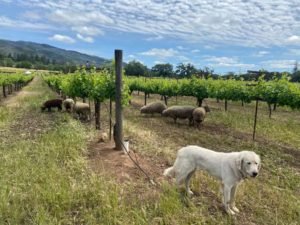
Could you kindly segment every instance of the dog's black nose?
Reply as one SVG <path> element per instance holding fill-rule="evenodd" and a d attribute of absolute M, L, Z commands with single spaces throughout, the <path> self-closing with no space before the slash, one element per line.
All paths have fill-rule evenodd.
<path fill-rule="evenodd" d="M 253 172 L 252 175 L 254 177 L 255 177 L 259 174 L 257 172 Z"/>

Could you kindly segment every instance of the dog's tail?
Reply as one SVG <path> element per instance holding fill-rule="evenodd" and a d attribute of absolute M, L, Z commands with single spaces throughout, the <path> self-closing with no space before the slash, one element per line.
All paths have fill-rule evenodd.
<path fill-rule="evenodd" d="M 163 174 L 164 176 L 173 177 L 175 175 L 174 172 L 173 167 L 168 167 L 170 168 L 165 169 Z"/>

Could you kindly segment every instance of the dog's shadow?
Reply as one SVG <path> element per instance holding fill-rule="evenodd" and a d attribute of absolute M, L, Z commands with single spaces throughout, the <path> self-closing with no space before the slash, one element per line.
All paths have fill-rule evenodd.
<path fill-rule="evenodd" d="M 179 196 L 183 205 L 188 208 L 194 206 L 198 206 L 204 204 L 205 204 L 204 198 L 205 198 L 209 199 L 211 204 L 208 208 L 208 212 L 209 210 L 210 214 L 218 214 L 219 212 L 223 212 L 224 215 L 227 215 L 226 211 L 225 211 L 222 203 L 219 196 L 216 194 L 212 192 L 206 193 L 208 192 L 201 192 L 193 190 L 192 190 L 194 194 L 190 196 L 187 193 L 184 189 L 180 189 L 178 190 Z"/>

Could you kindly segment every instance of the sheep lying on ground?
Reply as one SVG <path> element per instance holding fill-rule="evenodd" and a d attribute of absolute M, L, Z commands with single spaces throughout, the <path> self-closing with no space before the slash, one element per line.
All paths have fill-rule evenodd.
<path fill-rule="evenodd" d="M 68 112 L 72 112 L 73 110 L 74 104 L 75 104 L 73 99 L 69 98 L 68 98 L 63 101 L 63 105 L 66 111 Z"/>
<path fill-rule="evenodd" d="M 162 113 L 166 108 L 167 110 L 167 106 L 164 103 L 160 102 L 154 102 L 149 104 L 148 104 L 142 107 L 141 106 L 140 112 L 144 114 L 149 114 L 153 115 L 154 113 L 158 113 L 162 114 Z"/>
<path fill-rule="evenodd" d="M 64 100 L 60 99 L 51 99 L 46 101 L 45 101 L 41 107 L 41 110 L 44 111 L 47 107 L 49 113 L 51 110 L 51 108 L 57 108 L 59 112 L 60 111 L 62 110 L 62 101 Z"/>
<path fill-rule="evenodd" d="M 89 105 L 90 104 L 77 102 L 76 103 L 73 108 L 73 112 L 78 115 L 79 119 L 88 120 L 90 120 L 90 113 L 91 113 Z"/>
<path fill-rule="evenodd" d="M 177 118 L 182 119 L 189 119 L 189 125 L 192 125 L 193 123 L 193 112 L 195 108 L 196 107 L 190 106 L 172 106 L 162 112 L 163 117 L 164 116 L 173 118 L 175 123 L 176 123 Z"/>
<path fill-rule="evenodd" d="M 193 121 L 196 127 L 197 125 L 198 129 L 200 125 L 204 120 L 206 113 L 206 112 L 210 112 L 210 110 L 208 106 L 204 106 L 206 107 L 199 107 L 195 109 L 194 108 L 193 115 Z"/>

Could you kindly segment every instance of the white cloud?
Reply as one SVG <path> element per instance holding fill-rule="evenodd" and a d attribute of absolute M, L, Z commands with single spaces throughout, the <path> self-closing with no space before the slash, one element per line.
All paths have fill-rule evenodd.
<path fill-rule="evenodd" d="M 300 49 L 290 49 L 288 53 L 290 54 L 288 55 L 299 56 L 300 56 Z"/>
<path fill-rule="evenodd" d="M 254 54 L 255 57 L 263 57 L 271 53 L 268 51 L 260 51 Z"/>
<path fill-rule="evenodd" d="M 288 69 L 292 70 L 295 64 L 295 60 L 266 60 L 268 61 L 264 61 L 261 63 L 264 68 L 277 69 Z"/>
<path fill-rule="evenodd" d="M 157 36 L 146 38 L 147 41 L 156 41 L 161 40 L 164 38 L 160 35 Z"/>
<path fill-rule="evenodd" d="M 159 64 L 167 64 L 165 63 L 167 62 L 163 61 L 156 60 L 155 62 L 154 60 L 154 65 Z"/>
<path fill-rule="evenodd" d="M 14 20 L 9 18 L 5 16 L 0 16 L 0 27 L 5 27 L 16 28 L 27 29 L 42 30 L 46 30 L 53 29 L 53 27 L 49 25 L 42 23 L 25 22 L 20 20 Z"/>
<path fill-rule="evenodd" d="M 57 34 L 53 35 L 53 36 L 49 38 L 51 40 L 65 43 L 70 44 L 72 44 L 76 42 L 74 39 L 68 36 Z"/>
<path fill-rule="evenodd" d="M 210 50 L 212 50 L 216 48 L 216 46 L 212 45 L 204 45 L 204 48 Z"/>
<path fill-rule="evenodd" d="M 104 35 L 104 31 L 103 31 L 100 29 L 96 27 L 90 26 L 76 26 L 71 28 L 72 30 L 77 32 L 81 34 L 82 35 L 93 36 Z"/>
<path fill-rule="evenodd" d="M 187 50 L 188 48 L 181 46 L 176 46 L 177 49 L 182 50 Z"/>
<path fill-rule="evenodd" d="M 79 0 L 59 0 L 55 1 L 45 0 L 29 0 L 25 1 L 17 1 L 17 4 L 43 10 L 42 15 L 53 25 L 67 28 L 81 26 L 89 26 L 96 27 L 107 30 L 116 30 L 131 33 L 137 33 L 149 36 L 148 40 L 173 39 L 181 39 L 188 42 L 201 43 L 201 44 L 209 42 L 206 47 L 210 48 L 217 45 L 229 44 L 231 45 L 251 47 L 258 46 L 280 46 L 292 43 L 299 43 L 299 36 L 293 32 L 300 30 L 299 13 L 299 0 L 289 0 L 263 1 L 255 0 L 251 1 L 233 0 L 214 1 L 198 0 L 170 0 L 166 1 L 148 0 L 141 1 L 131 0 L 106 1 L 100 0 L 89 0 L 88 5 L 85 1 Z M 81 33 L 77 29 L 75 32 L 84 35 L 93 35 Z"/>
<path fill-rule="evenodd" d="M 110 17 L 105 15 L 96 9 L 92 11 L 86 11 L 86 7 L 81 7 L 75 8 L 74 6 L 69 9 L 56 9 L 51 12 L 48 16 L 48 19 L 53 22 L 62 25 L 80 26 L 85 26 L 88 24 L 97 23 L 95 24 L 108 25 L 113 25 L 114 21 Z M 76 1 L 74 1 L 75 6 Z M 79 5 L 81 4 L 77 2 Z M 95 21 L 99 21 L 98 23 Z"/>
<path fill-rule="evenodd" d="M 38 20 L 40 20 L 42 18 L 40 14 L 37 12 L 31 11 L 27 11 L 23 13 L 22 16 L 23 18 L 28 19 L 33 21 Z"/>
<path fill-rule="evenodd" d="M 85 37 L 80 34 L 77 34 L 76 37 L 81 40 L 85 42 L 92 43 L 94 42 L 94 39 L 91 37 Z"/>
<path fill-rule="evenodd" d="M 287 40 L 288 43 L 291 44 L 300 44 L 300 36 L 292 35 L 294 36 L 290 36 Z"/>
<path fill-rule="evenodd" d="M 154 48 L 150 50 L 145 52 L 139 53 L 142 55 L 147 56 L 151 56 L 166 59 L 164 58 L 169 58 L 177 56 L 179 52 L 178 51 L 173 49 L 173 48 L 166 49 L 162 49 Z"/>
<path fill-rule="evenodd" d="M 190 52 L 193 53 L 199 53 L 201 51 L 198 49 L 194 49 Z"/>
<path fill-rule="evenodd" d="M 253 68 L 256 66 L 253 64 L 249 64 L 240 62 L 238 58 L 236 57 L 221 57 L 212 56 L 208 57 L 204 57 L 204 61 L 208 62 L 208 66 L 213 67 L 226 67 L 243 68 Z"/>
<path fill-rule="evenodd" d="M 129 57 L 127 58 L 131 59 L 135 59 L 136 58 L 135 55 L 131 54 L 127 56 Z"/>

